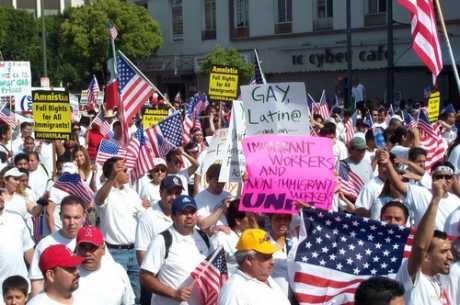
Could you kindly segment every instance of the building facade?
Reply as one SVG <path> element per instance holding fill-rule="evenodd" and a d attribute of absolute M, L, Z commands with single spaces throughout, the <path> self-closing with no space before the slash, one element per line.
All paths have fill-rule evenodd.
<path fill-rule="evenodd" d="M 62 13 L 68 8 L 83 5 L 85 2 L 85 0 L 44 0 L 44 15 L 54 15 Z M 26 10 L 34 13 L 35 16 L 40 17 L 41 7 L 41 0 L 0 0 L 0 6 L 8 6 L 13 8 Z"/>
<path fill-rule="evenodd" d="M 200 61 L 217 45 L 235 48 L 250 62 L 254 62 L 253 49 L 257 49 L 267 80 L 271 82 L 300 81 L 305 82 L 307 90 L 318 98 L 323 88 L 330 94 L 334 93 L 337 77 L 345 75 L 347 66 L 346 29 L 346 0 L 137 0 L 138 4 L 146 6 L 151 14 L 160 24 L 164 42 L 157 54 L 142 63 L 142 68 L 151 79 L 171 95 L 180 90 L 187 93 L 190 88 L 207 89 L 207 78 L 198 74 Z M 387 47 L 387 29 L 386 22 L 387 0 L 351 0 L 351 6 L 353 76 L 358 78 L 367 88 L 368 98 L 384 98 L 386 89 Z M 394 0 L 393 4 L 394 34 L 394 63 L 395 95 L 401 98 L 423 99 L 423 89 L 432 83 L 430 74 L 411 48 L 409 14 Z M 460 53 L 460 2 L 456 0 L 443 0 L 443 9 L 454 52 Z M 444 65 L 438 84 L 444 99 L 456 100 L 458 95 L 443 37 L 440 31 Z M 457 65 L 460 60 L 457 55 Z"/>

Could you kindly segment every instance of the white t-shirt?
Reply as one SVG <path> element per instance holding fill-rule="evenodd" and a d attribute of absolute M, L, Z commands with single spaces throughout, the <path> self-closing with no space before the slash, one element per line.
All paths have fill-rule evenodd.
<path fill-rule="evenodd" d="M 384 185 L 384 182 L 379 176 L 372 178 L 369 182 L 365 184 L 363 188 L 360 192 L 356 200 L 355 205 L 358 208 L 364 208 L 368 210 L 370 210 L 372 206 L 372 204 L 377 198 L 381 193 Z"/>
<path fill-rule="evenodd" d="M 364 101 L 364 94 L 365 88 L 363 84 L 360 83 L 355 86 L 352 87 L 352 95 L 355 101 L 356 102 L 360 102 Z"/>
<path fill-rule="evenodd" d="M 61 204 L 62 199 L 70 195 L 70 194 L 60 189 L 53 187 L 52 186 L 49 192 L 49 200 L 53 202 L 55 204 L 55 208 L 53 213 L 56 231 L 62 228 L 62 223 L 60 218 Z"/>
<path fill-rule="evenodd" d="M 449 273 L 448 278 L 448 286 L 449 294 L 451 298 L 451 305 L 459 305 L 460 303 L 460 262 L 458 261 L 452 264 L 451 264 Z"/>
<path fill-rule="evenodd" d="M 206 257 L 209 251 L 205 242 L 199 233 L 195 231 L 190 235 L 183 235 L 176 231 L 174 227 L 168 229 L 172 237 L 172 241 L 167 258 L 165 260 L 166 249 L 163 235 L 158 235 L 154 238 L 147 251 L 141 266 L 141 269 L 151 272 L 163 283 L 175 289 L 189 286 L 192 282 L 191 273 Z M 173 299 L 165 297 L 160 295 L 152 294 L 151 305 L 177 305 L 179 303 Z M 201 304 L 201 300 L 197 285 L 194 285 L 192 296 L 187 302 L 180 303 L 183 305 L 187 304 L 194 305 Z"/>
<path fill-rule="evenodd" d="M 110 259 L 106 259 L 102 258 L 100 269 L 90 272 L 81 267 L 79 268 L 80 272 L 79 287 L 73 294 L 74 298 L 88 299 L 92 304 L 117 305 L 131 305 L 135 303 L 135 296 L 130 283 L 128 275 L 121 265 Z"/>
<path fill-rule="evenodd" d="M 432 193 L 427 189 L 418 185 L 406 184 L 407 188 L 406 200 L 409 210 L 411 217 L 414 221 L 415 226 L 417 226 L 421 220 L 432 198 Z M 440 201 L 436 218 L 436 229 L 442 231 L 445 229 L 446 221 L 450 214 L 460 206 L 460 198 L 452 193 L 448 193 L 448 197 L 440 199 Z"/>
<path fill-rule="evenodd" d="M 43 292 L 30 299 L 27 303 L 27 305 L 66 305 L 63 303 L 61 303 L 54 300 L 49 297 L 48 296 L 45 292 Z M 89 303 L 85 300 L 83 300 L 74 296 L 73 295 L 73 300 L 72 305 L 89 305 L 93 303 Z M 96 305 L 96 303 L 93 304 Z"/>
<path fill-rule="evenodd" d="M 27 202 L 25 197 L 16 193 L 13 193 L 13 194 L 9 199 L 5 201 L 5 210 L 11 212 L 19 214 L 23 219 L 26 219 L 29 214 L 27 210 Z"/>
<path fill-rule="evenodd" d="M 456 145 L 451 151 L 449 155 L 448 160 L 454 167 L 455 169 L 455 173 L 458 174 L 460 173 L 460 145 Z"/>
<path fill-rule="evenodd" d="M 348 158 L 348 151 L 346 146 L 341 140 L 337 139 L 333 145 L 333 154 L 335 158 L 335 161 L 336 163 L 341 160 Z"/>
<path fill-rule="evenodd" d="M 135 249 L 141 251 L 146 251 L 153 238 L 160 233 L 170 227 L 173 223 L 172 219 L 168 216 L 164 214 L 159 202 L 157 202 L 142 215 L 139 220 L 136 231 Z"/>
<path fill-rule="evenodd" d="M 35 194 L 36 198 L 40 198 L 47 190 L 49 177 L 48 175 L 43 168 L 41 164 L 40 166 L 40 163 L 35 171 L 30 171 L 29 174 L 29 185 L 32 190 Z"/>
<path fill-rule="evenodd" d="M 143 206 L 140 198 L 135 191 L 126 185 L 121 189 L 113 187 L 102 205 L 96 205 L 98 214 L 100 217 L 100 227 L 106 242 L 113 245 L 125 245 L 134 244 L 138 219 L 145 210 Z"/>
<path fill-rule="evenodd" d="M 37 146 L 39 150 L 38 152 L 39 152 L 40 161 L 46 168 L 48 172 L 49 175 L 53 172 L 54 164 L 52 164 L 56 161 L 53 161 L 53 144 L 49 142 L 45 142 L 41 141 Z"/>
<path fill-rule="evenodd" d="M 156 185 L 151 182 L 150 182 L 143 185 L 140 192 L 139 193 L 140 198 L 145 199 L 151 204 L 161 199 L 160 192 L 160 184 Z"/>
<path fill-rule="evenodd" d="M 229 280 L 224 285 L 220 293 L 218 305 L 244 305 L 248 304 L 253 305 L 291 305 L 288 299 L 276 282 L 270 277 L 268 279 L 268 284 L 260 281 L 248 275 L 240 270 L 239 270 L 231 276 Z"/>
<path fill-rule="evenodd" d="M 27 274 L 28 274 L 27 268 L 23 258 L 24 252 L 33 248 L 34 247 L 34 243 L 27 228 L 23 219 L 18 215 L 4 211 L 0 215 L 0 283 L 10 276 L 15 275 L 20 275 L 27 279 L 28 278 Z M 0 286 L 0 295 L 3 296 L 1 284 Z"/>
<path fill-rule="evenodd" d="M 446 223 L 444 231 L 445 232 L 450 236 L 456 237 L 460 236 L 460 208 L 458 208 L 452 212 L 448 217 L 446 221 Z"/>
<path fill-rule="evenodd" d="M 349 165 L 351 170 L 357 175 L 360 177 L 364 184 L 366 184 L 372 178 L 373 174 L 373 169 L 372 167 L 370 158 L 366 158 L 365 155 L 362 160 L 358 163 L 353 162 L 350 158 L 346 159 L 345 162 Z"/>
<path fill-rule="evenodd" d="M 404 286 L 405 290 L 404 298 L 407 305 L 441 305 L 443 304 L 440 299 L 443 295 L 448 295 L 447 282 L 447 277 L 440 275 L 432 277 L 424 274 L 419 270 L 413 283 L 408 271 L 407 266 L 407 260 L 402 263 L 397 275 L 396 279 Z"/>
<path fill-rule="evenodd" d="M 224 191 L 217 195 L 211 193 L 207 190 L 204 190 L 199 193 L 194 198 L 198 208 L 197 213 L 198 219 L 202 219 L 210 215 L 222 202 L 226 198 L 231 197 L 231 194 L 225 191 Z M 228 225 L 225 215 L 222 215 L 219 219 L 216 224 L 219 225 Z"/>
<path fill-rule="evenodd" d="M 402 159 L 408 160 L 410 147 L 409 149 L 409 147 L 402 146 L 398 144 L 396 144 L 396 145 L 392 147 L 391 152 L 392 153 L 396 156 Z"/>
<path fill-rule="evenodd" d="M 42 239 L 37 245 L 35 249 L 29 273 L 29 278 L 32 280 L 39 280 L 43 279 L 43 275 L 39 267 L 39 263 L 40 257 L 44 250 L 51 245 L 62 244 L 64 245 L 72 251 L 74 251 L 76 246 L 76 238 L 70 239 L 63 236 L 60 231 L 56 231 Z"/>

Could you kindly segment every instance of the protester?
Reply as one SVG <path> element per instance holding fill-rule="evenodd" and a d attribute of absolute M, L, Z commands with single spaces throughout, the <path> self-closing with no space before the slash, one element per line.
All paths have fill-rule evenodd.
<path fill-rule="evenodd" d="M 181 180 L 183 186 L 188 185 L 188 181 L 189 177 L 195 173 L 199 165 L 198 161 L 186 153 L 184 152 L 182 148 L 177 148 L 179 149 L 169 151 L 165 158 L 167 163 L 168 175 L 174 175 L 178 176 Z M 189 167 L 182 169 L 184 163 L 182 159 L 183 157 L 187 158 L 191 164 Z M 182 195 L 188 195 L 188 188 L 184 188 Z"/>
<path fill-rule="evenodd" d="M 2 284 L 2 288 L 3 294 L 2 293 L 3 300 L 5 305 L 25 305 L 26 303 L 29 289 L 29 285 L 27 281 L 24 277 L 17 275 L 13 275 L 4 280 Z"/>
<path fill-rule="evenodd" d="M 27 155 L 23 153 L 18 153 L 14 158 L 14 166 L 19 169 L 22 168 L 28 170 L 29 168 L 28 159 Z"/>
<path fill-rule="evenodd" d="M 399 201 L 390 201 L 384 205 L 381 209 L 380 218 L 381 221 L 387 223 L 401 226 L 405 226 L 407 224 L 409 217 L 409 212 L 407 208 L 404 204 Z"/>
<path fill-rule="evenodd" d="M 140 187 L 139 196 L 144 200 L 148 201 L 152 205 L 161 198 L 160 195 L 160 187 L 162 180 L 166 177 L 167 169 L 166 162 L 161 158 L 154 158 L 154 166 L 152 170 L 150 170 L 146 176 L 140 179 Z"/>
<path fill-rule="evenodd" d="M 41 162 L 40 164 L 40 159 L 37 152 L 32 152 L 28 154 L 29 168 L 29 185 L 37 198 L 42 197 L 48 189 L 48 184 L 51 177 L 45 166 Z"/>
<path fill-rule="evenodd" d="M 33 132 L 33 123 L 29 122 L 24 122 L 20 124 L 20 135 L 13 140 L 12 143 L 12 150 L 14 154 L 20 153 L 20 152 L 24 151 L 24 146 L 26 138 L 31 137 Z"/>
<path fill-rule="evenodd" d="M 93 165 L 92 167 L 87 151 L 83 146 L 80 146 L 73 151 L 73 160 L 78 168 L 78 173 L 80 174 L 81 180 L 87 186 L 94 192 L 96 191 L 96 167 Z"/>

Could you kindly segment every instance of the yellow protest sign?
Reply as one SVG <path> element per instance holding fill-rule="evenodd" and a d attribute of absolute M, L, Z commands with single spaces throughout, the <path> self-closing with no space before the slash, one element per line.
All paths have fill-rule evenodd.
<path fill-rule="evenodd" d="M 32 102 L 35 138 L 41 140 L 45 140 L 49 141 L 54 140 L 66 140 L 70 139 L 71 129 L 71 117 L 72 111 L 68 92 L 60 91 L 32 91 Z"/>
<path fill-rule="evenodd" d="M 160 122 L 168 116 L 168 110 L 164 109 L 155 109 L 147 108 L 144 110 L 143 119 L 143 124 L 144 128 L 148 128 L 159 123 Z"/>
<path fill-rule="evenodd" d="M 440 111 L 440 93 L 441 92 L 438 91 L 431 93 L 428 100 L 428 105 L 427 109 L 428 111 L 428 117 L 430 122 L 434 122 L 434 121 L 438 120 L 439 115 Z"/>
<path fill-rule="evenodd" d="M 213 100 L 220 101 L 232 101 L 237 98 L 238 90 L 239 73 L 238 69 L 234 67 L 220 66 L 212 66 L 209 77 L 209 84 L 208 97 Z"/>

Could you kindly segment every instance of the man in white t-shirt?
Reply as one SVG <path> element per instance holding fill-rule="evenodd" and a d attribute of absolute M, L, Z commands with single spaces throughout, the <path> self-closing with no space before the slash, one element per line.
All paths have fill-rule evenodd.
<path fill-rule="evenodd" d="M 364 184 L 368 182 L 372 178 L 373 172 L 371 161 L 369 158 L 365 158 L 366 152 L 368 147 L 365 140 L 359 137 L 355 137 L 350 140 L 349 146 L 349 157 L 344 160 L 349 166 L 352 171 L 361 178 Z"/>
<path fill-rule="evenodd" d="M 33 297 L 27 304 L 32 305 L 85 305 L 92 304 L 79 298 L 73 296 L 73 292 L 79 287 L 79 272 L 78 267 L 83 260 L 83 257 L 75 256 L 70 249 L 61 244 L 56 245 L 51 245 L 44 250 L 40 257 L 39 266 L 45 280 L 45 288 L 43 292 Z"/>
<path fill-rule="evenodd" d="M 346 159 L 348 157 L 348 153 L 346 145 L 340 140 L 338 139 L 336 131 L 336 127 L 335 123 L 330 122 L 326 122 L 320 131 L 319 136 L 324 137 L 326 137 L 332 140 L 333 144 L 333 152 L 335 159 L 335 163 L 339 162 L 338 161 Z"/>
<path fill-rule="evenodd" d="M 197 216 L 198 214 L 198 225 L 201 230 L 211 233 L 216 229 L 219 230 L 225 226 L 229 229 L 225 216 L 226 210 L 230 203 L 231 194 L 223 190 L 225 183 L 219 182 L 219 179 L 221 164 L 213 164 L 206 170 L 206 180 L 208 184 L 207 188 L 199 193 L 194 198 L 198 207 Z"/>
<path fill-rule="evenodd" d="M 135 246 L 134 248 L 136 229 L 138 220 L 145 211 L 142 201 L 139 196 L 128 184 L 129 178 L 123 158 L 113 157 L 105 161 L 103 168 L 103 175 L 108 179 L 96 194 L 95 201 L 98 214 L 100 218 L 100 228 L 103 233 L 106 244 L 114 260 L 123 266 L 127 272 L 137 299 L 140 294 L 139 277 L 139 266 L 136 257 Z"/>
<path fill-rule="evenodd" d="M 364 186 L 361 190 L 355 202 L 355 208 L 356 206 L 355 214 L 365 217 L 370 217 L 370 212 L 372 205 L 380 195 L 382 191 L 386 178 L 386 168 L 383 166 L 378 166 L 378 175 L 374 177 L 367 183 Z"/>
<path fill-rule="evenodd" d="M 451 263 L 453 259 L 451 242 L 447 239 L 447 235 L 443 232 L 435 230 L 436 216 L 442 203 L 442 199 L 447 195 L 448 188 L 447 181 L 443 179 L 438 179 L 433 182 L 433 196 L 421 220 L 416 233 L 412 247 L 411 253 L 407 261 L 403 262 L 397 274 L 397 278 L 403 285 L 405 289 L 405 300 L 407 305 L 441 305 L 450 304 L 451 297 L 449 294 L 447 286 L 447 278 L 444 276 L 449 273 Z"/>
<path fill-rule="evenodd" d="M 135 304 L 135 297 L 127 274 L 121 265 L 106 256 L 106 250 L 104 240 L 101 232 L 98 228 L 91 226 L 84 226 L 79 230 L 76 240 L 77 245 L 76 249 L 76 253 L 84 258 L 79 268 L 80 274 L 80 279 L 79 288 L 73 293 L 77 297 L 85 298 L 92 304 L 117 305 L 130 305 Z"/>
<path fill-rule="evenodd" d="M 36 246 L 29 272 L 29 278 L 31 279 L 32 289 L 32 295 L 35 295 L 43 290 L 43 275 L 39 267 L 39 263 L 41 255 L 45 249 L 51 245 L 60 244 L 64 245 L 73 251 L 75 248 L 75 238 L 77 234 L 84 222 L 86 217 L 84 202 L 78 197 L 71 195 L 64 198 L 61 203 L 61 208 L 60 217 L 62 224 L 62 228 L 59 230 L 43 238 Z"/>

